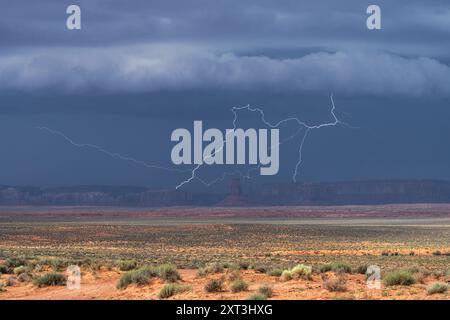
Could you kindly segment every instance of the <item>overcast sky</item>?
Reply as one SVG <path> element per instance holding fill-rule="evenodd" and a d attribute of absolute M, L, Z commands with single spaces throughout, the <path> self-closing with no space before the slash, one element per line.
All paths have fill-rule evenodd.
<path fill-rule="evenodd" d="M 190 175 L 185 173 L 171 173 L 112 158 L 94 149 L 76 147 L 61 137 L 35 128 L 40 125 L 63 132 L 75 142 L 95 144 L 114 152 L 155 164 L 170 167 L 170 132 L 179 127 L 191 127 L 193 120 L 203 120 L 205 126 L 227 128 L 232 122 L 231 107 L 250 104 L 263 109 L 274 123 L 284 117 L 297 116 L 312 124 L 330 120 L 330 93 L 334 94 L 338 116 L 352 126 L 331 128 L 313 132 L 304 146 L 303 164 L 298 181 L 315 181 L 394 178 L 431 178 L 450 179 L 450 149 L 447 142 L 450 135 L 450 7 L 447 1 L 341 1 L 259 0 L 255 1 L 205 0 L 126 1 L 0 0 L 0 183 L 27 185 L 119 184 L 172 187 Z M 298 139 L 281 146 L 280 175 L 270 178 L 255 177 L 255 182 L 289 181 L 298 156 Z M 81 7 L 82 30 L 66 30 L 66 7 L 74 3 Z M 381 30 L 368 30 L 366 9 L 371 3 L 381 6 Z M 258 127 L 261 123 L 255 114 L 242 114 L 243 125 Z M 198 172 L 207 179 L 212 179 L 223 172 L 222 167 Z M 290 134 L 295 128 L 287 126 L 282 133 Z"/>

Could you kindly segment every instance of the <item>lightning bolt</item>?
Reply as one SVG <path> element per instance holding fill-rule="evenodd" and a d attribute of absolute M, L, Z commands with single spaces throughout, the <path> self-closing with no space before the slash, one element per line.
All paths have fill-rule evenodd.
<path fill-rule="evenodd" d="M 299 126 L 299 130 L 288 138 L 279 143 L 280 145 L 292 139 L 299 134 L 302 130 L 306 130 L 302 138 L 298 151 L 298 158 L 292 177 L 293 182 L 296 183 L 297 181 L 298 172 L 303 160 L 303 148 L 307 137 L 310 131 L 333 126 L 342 125 L 349 126 L 346 123 L 338 119 L 335 112 L 336 108 L 333 97 L 333 94 L 330 95 L 331 104 L 331 108 L 330 112 L 332 116 L 333 120 L 329 122 L 322 123 L 314 125 L 310 125 L 296 117 L 291 117 L 283 119 L 275 123 L 271 123 L 267 121 L 263 110 L 259 108 L 253 108 L 249 105 L 242 107 L 235 107 L 231 108 L 231 111 L 234 115 L 233 122 L 233 130 L 237 129 L 236 122 L 238 118 L 238 111 L 247 110 L 251 112 L 256 112 L 260 114 L 261 121 L 268 127 L 273 129 L 278 128 L 283 124 L 290 122 L 294 122 Z M 208 187 L 220 181 L 224 180 L 226 176 L 232 175 L 236 174 L 236 170 L 234 173 L 226 172 L 219 177 L 209 182 L 204 181 L 197 176 L 197 172 L 203 164 L 198 164 L 192 169 L 190 177 L 176 186 L 176 190 L 191 182 L 195 179 L 199 180 L 202 184 Z M 260 165 L 249 170 L 245 176 L 241 172 L 237 172 L 241 177 L 250 178 L 250 172 L 258 169 L 262 166 Z M 206 158 L 207 159 L 215 155 L 216 152 L 220 152 L 224 147 L 227 141 L 228 137 L 226 137 L 221 147 Z"/>
<path fill-rule="evenodd" d="M 70 144 L 78 148 L 87 148 L 95 150 L 112 158 L 132 162 L 136 164 L 141 165 L 147 168 L 163 170 L 170 172 L 185 173 L 189 172 L 190 176 L 175 187 L 177 190 L 187 184 L 195 180 L 208 187 L 222 181 L 228 176 L 238 175 L 242 178 L 250 179 L 251 172 L 259 169 L 261 165 L 249 169 L 245 174 L 238 170 L 230 172 L 225 172 L 220 176 L 210 181 L 206 181 L 197 175 L 197 171 L 203 166 L 203 163 L 197 165 L 191 169 L 184 169 L 172 168 L 145 162 L 145 161 L 115 152 L 110 151 L 100 146 L 89 143 L 80 143 L 76 142 L 62 132 L 43 126 L 39 126 L 35 128 L 61 137 Z M 261 121 L 268 127 L 273 129 L 278 128 L 282 125 L 289 122 L 293 122 L 297 124 L 298 128 L 296 132 L 287 138 L 278 143 L 280 145 L 293 139 L 303 131 L 305 132 L 302 138 L 298 151 L 298 159 L 291 179 L 296 182 L 296 178 L 303 159 L 303 148 L 310 131 L 327 127 L 342 125 L 349 126 L 344 121 L 339 120 L 335 113 L 336 109 L 332 93 L 330 98 L 332 107 L 330 111 L 333 119 L 332 121 L 314 125 L 310 125 L 295 117 L 286 118 L 274 123 L 267 121 L 263 110 L 259 108 L 254 108 L 249 105 L 242 107 L 234 107 L 230 109 L 233 114 L 233 131 L 237 128 L 238 112 L 245 110 L 259 113 Z M 225 139 L 220 147 L 203 160 L 213 157 L 218 152 L 222 151 L 230 136 L 226 135 Z"/>
<path fill-rule="evenodd" d="M 201 182 L 204 186 L 209 187 L 219 182 L 224 181 L 226 177 L 231 176 L 239 175 L 242 179 L 250 179 L 251 177 L 250 173 L 259 169 L 260 169 L 261 165 L 259 165 L 247 170 L 249 171 L 245 174 L 241 172 L 242 171 L 237 170 L 230 172 L 225 172 L 220 176 L 208 182 L 204 180 L 197 176 L 195 176 L 195 179 Z M 278 144 L 280 145 L 290 140 L 291 140 L 299 134 L 302 130 L 302 128 L 299 129 L 299 130 Z M 271 146 L 267 149 L 271 150 Z"/>
<path fill-rule="evenodd" d="M 41 130 L 42 130 L 61 137 L 72 145 L 78 148 L 88 148 L 96 150 L 112 158 L 117 159 L 133 162 L 133 163 L 144 166 L 148 168 L 157 169 L 163 170 L 171 172 L 191 172 L 191 169 L 186 169 L 170 168 L 153 164 L 148 163 L 142 160 L 136 159 L 132 157 L 123 155 L 115 152 L 112 152 L 104 148 L 94 144 L 84 143 L 78 143 L 74 141 L 62 132 L 48 128 L 48 127 L 39 126 L 35 128 Z"/>

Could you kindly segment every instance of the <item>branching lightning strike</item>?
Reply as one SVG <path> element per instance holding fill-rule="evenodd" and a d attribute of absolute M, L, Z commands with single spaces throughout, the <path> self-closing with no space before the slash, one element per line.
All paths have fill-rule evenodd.
<path fill-rule="evenodd" d="M 62 132 L 44 126 L 40 126 L 35 128 L 59 136 L 72 145 L 78 148 L 88 148 L 93 149 L 115 159 L 129 161 L 149 168 L 181 173 L 190 172 L 190 177 L 178 184 L 176 190 L 180 188 L 194 180 L 198 181 L 207 187 L 224 180 L 228 176 L 239 175 L 243 178 L 250 178 L 251 172 L 260 168 L 260 165 L 249 169 L 245 175 L 239 170 L 223 173 L 222 175 L 208 182 L 197 175 L 197 172 L 203 164 L 199 164 L 191 169 L 185 169 L 171 168 L 153 164 L 128 156 L 126 156 L 116 152 L 112 152 L 98 145 L 87 143 L 77 143 Z M 330 97 L 332 107 L 331 109 L 332 121 L 314 125 L 309 125 L 296 117 L 291 117 L 283 119 L 275 123 L 271 123 L 266 120 L 264 111 L 259 108 L 254 108 L 249 105 L 242 107 L 234 107 L 230 109 L 233 114 L 233 129 L 237 129 L 238 112 L 245 110 L 252 112 L 258 112 L 264 125 L 270 128 L 278 128 L 283 124 L 290 122 L 295 122 L 299 127 L 297 131 L 293 134 L 279 143 L 280 145 L 294 138 L 304 131 L 298 151 L 298 159 L 293 172 L 292 179 L 295 183 L 297 180 L 298 172 L 303 160 L 303 148 L 307 137 L 310 131 L 321 128 L 347 124 L 338 119 L 335 113 L 336 109 L 332 93 Z M 221 151 L 224 147 L 227 141 L 227 136 L 221 147 L 208 157 L 212 157 L 217 152 Z"/>
<path fill-rule="evenodd" d="M 332 107 L 330 112 L 334 121 L 313 125 L 309 125 L 296 117 L 291 117 L 283 119 L 276 123 L 271 123 L 266 120 L 264 111 L 259 108 L 253 108 L 249 105 L 242 107 L 235 107 L 231 108 L 231 112 L 234 114 L 233 123 L 233 129 L 237 128 L 236 122 L 238 117 L 238 111 L 247 110 L 251 112 L 257 112 L 260 114 L 261 120 L 268 128 L 278 128 L 283 124 L 289 122 L 296 122 L 300 128 L 296 133 L 279 143 L 280 145 L 292 139 L 299 134 L 300 131 L 305 130 L 298 152 L 298 159 L 292 177 L 293 182 L 296 183 L 299 169 L 303 160 L 303 147 L 308 135 L 311 130 L 340 125 L 344 125 L 348 126 L 344 121 L 339 120 L 335 113 L 336 109 L 333 97 L 331 93 L 330 98 Z M 196 175 L 197 171 L 203 164 L 198 164 L 192 169 L 190 177 L 176 186 L 176 190 L 196 179 L 208 187 L 220 181 L 224 180 L 226 176 L 235 174 L 237 172 L 225 172 L 219 177 L 209 182 L 207 182 L 201 179 Z M 248 170 L 246 176 L 239 172 L 238 173 L 241 177 L 250 178 L 250 172 L 259 169 L 260 165 L 249 170 Z M 221 147 L 208 157 L 213 157 L 215 153 L 221 151 L 224 147 L 227 141 L 227 137 L 226 137 Z"/>
<path fill-rule="evenodd" d="M 78 143 L 74 141 L 62 132 L 48 128 L 48 127 L 39 126 L 35 128 L 41 130 L 42 130 L 61 137 L 72 145 L 79 148 L 88 148 L 96 150 L 113 158 L 132 162 L 139 165 L 142 165 L 148 168 L 159 169 L 172 172 L 188 172 L 192 171 L 188 169 L 184 169 L 170 168 L 166 167 L 152 164 L 150 164 L 142 160 L 137 159 L 104 149 L 104 148 L 94 144 L 86 143 Z"/>

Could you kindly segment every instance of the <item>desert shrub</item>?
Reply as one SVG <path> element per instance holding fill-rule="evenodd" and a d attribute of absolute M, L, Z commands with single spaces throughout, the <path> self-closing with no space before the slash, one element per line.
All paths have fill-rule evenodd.
<path fill-rule="evenodd" d="M 5 286 L 5 284 L 4 283 L 0 281 L 0 292 L 5 292 L 6 291 Z"/>
<path fill-rule="evenodd" d="M 442 255 L 441 251 L 437 250 L 438 251 L 434 251 L 432 254 L 435 256 L 441 256 Z"/>
<path fill-rule="evenodd" d="M 207 265 L 208 274 L 209 273 L 218 273 L 223 272 L 224 268 L 223 264 L 218 262 L 214 262 L 216 263 L 211 263 Z"/>
<path fill-rule="evenodd" d="M 198 269 L 197 274 L 199 276 L 206 276 L 207 274 L 220 273 L 224 271 L 224 266 L 223 264 L 218 262 L 213 262 L 215 263 L 210 263 L 205 266 L 205 267 Z"/>
<path fill-rule="evenodd" d="M 414 274 L 414 282 L 420 283 L 424 284 L 425 282 L 425 281 L 427 274 L 422 272 L 419 272 Z"/>
<path fill-rule="evenodd" d="M 241 279 L 237 279 L 231 283 L 230 288 L 233 293 L 242 292 L 240 291 L 245 291 L 248 289 L 248 285 L 246 282 Z"/>
<path fill-rule="evenodd" d="M 16 283 L 15 279 L 12 277 L 8 277 L 5 283 L 5 286 L 10 287 L 10 286 L 14 286 Z"/>
<path fill-rule="evenodd" d="M 422 270 L 417 266 L 413 266 L 407 269 L 407 271 L 411 273 L 418 273 Z"/>
<path fill-rule="evenodd" d="M 15 268 L 14 267 L 13 273 L 17 275 L 19 275 L 23 273 L 25 273 L 30 271 L 29 268 L 28 268 L 24 266 L 20 266 Z"/>
<path fill-rule="evenodd" d="M 360 265 L 355 269 L 355 273 L 360 274 L 361 274 L 365 275 L 367 271 L 368 266 L 366 265 Z"/>
<path fill-rule="evenodd" d="M 293 276 L 291 271 L 289 270 L 284 270 L 281 275 L 281 277 L 280 277 L 282 281 L 289 281 L 293 279 Z"/>
<path fill-rule="evenodd" d="M 245 261 L 240 261 L 239 264 L 240 269 L 245 270 L 247 270 L 249 267 L 249 263 Z"/>
<path fill-rule="evenodd" d="M 145 266 L 135 270 L 128 271 L 122 275 L 118 282 L 116 286 L 119 289 L 124 289 L 130 285 L 130 284 L 145 285 L 149 283 L 151 278 L 159 275 L 158 271 L 156 268 L 149 266 Z"/>
<path fill-rule="evenodd" d="M 161 299 L 165 299 L 170 297 L 176 294 L 177 290 L 177 285 L 173 283 L 169 283 L 171 284 L 165 284 L 161 290 L 159 291 L 158 296 Z"/>
<path fill-rule="evenodd" d="M 407 271 L 395 271 L 386 274 L 383 280 L 385 285 L 388 286 L 399 285 L 403 285 L 407 286 L 411 285 L 415 283 L 415 280 L 411 273 Z"/>
<path fill-rule="evenodd" d="M 254 293 L 250 294 L 247 298 L 247 300 L 266 300 L 267 298 L 267 296 L 261 293 L 255 292 L 257 293 Z"/>
<path fill-rule="evenodd" d="M 334 263 L 322 265 L 319 269 L 320 272 L 323 273 L 331 271 L 345 273 L 351 273 L 351 267 L 343 263 L 337 262 Z"/>
<path fill-rule="evenodd" d="M 439 293 L 445 293 L 448 289 L 448 285 L 444 283 L 432 283 L 427 289 L 427 294 L 430 295 L 436 294 Z"/>
<path fill-rule="evenodd" d="M 187 286 L 184 286 L 172 283 L 168 283 L 170 284 L 165 284 L 160 291 L 159 290 L 158 297 L 161 299 L 166 299 L 178 293 L 179 293 L 191 290 L 191 287 Z"/>
<path fill-rule="evenodd" d="M 102 262 L 98 260 L 93 260 L 89 258 L 86 258 L 82 260 L 74 263 L 70 263 L 72 264 L 85 267 L 92 271 L 95 271 L 100 269 L 102 265 Z M 126 271 L 128 271 L 127 269 Z"/>
<path fill-rule="evenodd" d="M 410 251 L 409 254 L 410 256 L 414 256 L 415 254 L 415 252 L 414 251 Z"/>
<path fill-rule="evenodd" d="M 239 270 L 240 268 L 239 264 L 232 262 L 226 262 L 222 264 L 225 269 Z"/>
<path fill-rule="evenodd" d="M 326 265 L 321 265 L 319 268 L 319 272 L 321 273 L 325 273 L 331 271 L 332 269 L 332 265 L 330 264 L 324 264 Z"/>
<path fill-rule="evenodd" d="M 218 292 L 223 291 L 223 280 L 221 279 L 210 279 L 206 284 L 204 288 L 206 292 Z"/>
<path fill-rule="evenodd" d="M 117 290 L 118 289 L 125 289 L 129 285 L 133 283 L 134 274 L 130 271 L 123 274 L 116 285 Z"/>
<path fill-rule="evenodd" d="M 52 272 L 38 277 L 33 280 L 33 284 L 39 287 L 52 286 L 65 285 L 66 283 L 66 278 L 63 274 L 54 272 Z"/>
<path fill-rule="evenodd" d="M 351 273 L 351 267 L 345 264 L 340 262 L 337 262 L 332 264 L 332 271 L 337 272 L 347 273 Z"/>
<path fill-rule="evenodd" d="M 235 270 L 233 270 L 233 271 L 229 273 L 227 279 L 228 277 L 228 281 L 232 281 L 230 282 L 240 279 L 240 275 L 241 276 L 239 271 Z"/>
<path fill-rule="evenodd" d="M 112 263 L 107 263 L 103 266 L 107 269 L 105 270 L 112 271 L 114 266 Z"/>
<path fill-rule="evenodd" d="M 17 267 L 22 266 L 27 264 L 26 260 L 22 258 L 9 258 L 5 261 L 5 265 L 9 268 L 12 269 Z"/>
<path fill-rule="evenodd" d="M 139 285 L 144 285 L 148 284 L 151 278 L 156 276 L 152 268 L 141 268 L 139 269 L 126 272 L 131 275 L 131 279 L 132 283 Z"/>
<path fill-rule="evenodd" d="M 203 265 L 204 264 L 196 259 L 192 259 L 194 260 L 189 260 L 184 262 L 182 265 L 184 268 L 191 269 L 198 269 L 203 266 Z"/>
<path fill-rule="evenodd" d="M 279 269 L 272 269 L 270 270 L 266 273 L 270 276 L 274 276 L 279 277 L 282 275 L 283 270 Z"/>
<path fill-rule="evenodd" d="M 53 259 L 43 258 L 45 259 L 40 259 L 38 263 L 36 263 L 36 265 L 43 266 L 50 266 L 53 270 L 54 271 L 60 271 L 67 267 L 69 265 L 69 261 L 68 260 L 60 259 Z"/>
<path fill-rule="evenodd" d="M 284 281 L 288 281 L 293 279 L 297 279 L 301 278 L 306 279 L 311 279 L 312 269 L 311 267 L 303 265 L 304 264 L 300 264 L 293 267 L 294 268 L 288 270 L 284 270 L 281 274 L 281 280 Z"/>
<path fill-rule="evenodd" d="M 138 269 L 128 271 L 122 275 L 118 282 L 116 286 L 119 289 L 124 289 L 131 284 L 144 285 L 148 284 L 153 277 L 159 277 L 165 281 L 174 282 L 180 279 L 180 277 L 175 266 L 167 264 L 156 267 L 148 266 L 144 266 Z"/>
<path fill-rule="evenodd" d="M 40 264 L 36 264 L 34 267 L 33 271 L 36 272 L 41 272 L 43 270 L 43 266 Z"/>
<path fill-rule="evenodd" d="M 176 281 L 181 279 L 181 278 L 177 270 L 176 266 L 169 264 L 164 264 L 157 267 L 157 275 L 162 279 L 169 282 L 176 282 Z"/>
<path fill-rule="evenodd" d="M 335 277 L 333 278 L 325 279 L 323 283 L 323 287 L 326 289 L 331 292 L 344 292 L 347 290 L 346 283 L 345 279 L 342 277 Z"/>
<path fill-rule="evenodd" d="M 97 261 L 90 261 L 86 266 L 89 270 L 90 272 L 95 273 L 97 271 L 101 270 L 102 264 L 101 262 Z"/>
<path fill-rule="evenodd" d="M 69 264 L 67 260 L 59 259 L 52 259 L 49 264 L 51 267 L 53 271 L 60 271 L 68 267 Z"/>
<path fill-rule="evenodd" d="M 32 276 L 30 274 L 25 272 L 26 273 L 21 273 L 21 274 L 17 276 L 17 280 L 20 282 L 30 282 L 32 280 Z"/>
<path fill-rule="evenodd" d="M 137 262 L 133 260 L 120 260 L 116 262 L 116 266 L 118 267 L 120 271 L 129 271 L 135 269 L 137 266 Z"/>
<path fill-rule="evenodd" d="M 264 295 L 269 298 L 273 296 L 273 290 L 271 286 L 263 284 L 265 285 L 261 285 L 256 292 Z"/>
<path fill-rule="evenodd" d="M 383 256 L 389 256 L 389 252 L 385 251 L 384 251 L 380 254 Z"/>
<path fill-rule="evenodd" d="M 29 261 L 26 265 L 26 266 L 28 269 L 27 273 L 28 272 L 32 272 L 38 264 L 39 263 L 35 260 L 36 261 Z"/>
<path fill-rule="evenodd" d="M 224 271 L 224 267 L 223 264 L 218 262 L 213 262 L 215 263 L 211 263 L 206 266 L 206 269 L 208 273 L 220 273 Z"/>
<path fill-rule="evenodd" d="M 434 272 L 428 274 L 428 275 L 432 274 L 435 278 L 439 278 L 447 276 L 446 275 L 446 271 L 444 270 L 437 270 L 433 271 Z"/>
<path fill-rule="evenodd" d="M 0 266 L 0 274 L 7 274 L 11 273 L 11 268 L 10 268 L 7 266 L 3 264 L 1 265 Z"/>
<path fill-rule="evenodd" d="M 266 273 L 267 271 L 267 267 L 262 265 L 257 265 L 259 266 L 255 266 L 254 269 L 257 272 L 262 273 Z"/>
<path fill-rule="evenodd" d="M 208 274 L 206 268 L 199 268 L 197 271 L 197 276 L 202 277 L 206 276 Z"/>
<path fill-rule="evenodd" d="M 291 271 L 293 278 L 301 278 L 310 279 L 311 277 L 312 269 L 310 266 L 306 266 L 302 264 L 300 264 L 291 269 Z"/>
<path fill-rule="evenodd" d="M 420 272 L 424 274 L 425 276 L 429 276 L 433 274 L 431 271 L 424 269 L 420 269 Z M 441 272 L 446 273 L 443 271 L 434 271 L 437 272 Z"/>
<path fill-rule="evenodd" d="M 43 258 L 39 260 L 39 264 L 44 265 L 50 265 L 50 263 L 51 259 L 45 258 Z"/>
<path fill-rule="evenodd" d="M 91 259 L 90 258 L 87 258 L 83 259 L 74 259 L 68 260 L 68 265 L 76 265 L 80 267 L 82 266 L 85 267 L 89 265 L 91 261 Z M 41 260 L 40 262 L 42 262 Z"/>

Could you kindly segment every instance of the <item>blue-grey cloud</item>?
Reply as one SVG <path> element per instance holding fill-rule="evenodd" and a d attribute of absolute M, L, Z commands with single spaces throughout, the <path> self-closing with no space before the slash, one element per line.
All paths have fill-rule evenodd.
<path fill-rule="evenodd" d="M 414 96 L 431 95 L 446 96 L 450 95 L 450 67 L 435 59 L 424 57 L 407 57 L 386 53 L 352 52 L 317 52 L 294 58 L 279 59 L 261 55 L 255 56 L 242 56 L 231 53 L 213 53 L 209 50 L 189 46 L 171 45 L 151 46 L 95 48 L 77 48 L 76 53 L 71 49 L 45 49 L 0 56 L 0 88 L 25 90 L 54 89 L 70 92 L 88 91 L 95 92 L 152 92 L 161 90 L 210 89 L 254 90 L 267 90 L 277 92 L 327 93 L 332 91 L 339 94 L 398 95 Z"/>
<path fill-rule="evenodd" d="M 230 0 L 196 0 L 188 1 L 166 0 L 135 0 L 131 5 L 120 0 L 99 0 L 95 1 L 83 0 L 43 0 L 39 1 L 15 0 L 2 7 L 2 18 L 0 22 L 1 47 L 8 46 L 52 45 L 57 46 L 91 46 L 132 43 L 174 42 L 183 43 L 207 43 L 215 46 L 245 49 L 253 47 L 306 47 L 317 46 L 343 50 L 347 46 L 372 47 L 398 51 L 404 53 L 416 52 L 434 54 L 445 54 L 448 50 L 448 42 L 445 46 L 442 40 L 449 36 L 448 19 L 450 12 L 447 0 L 422 1 L 418 0 L 379 0 L 375 2 L 382 7 L 382 32 L 370 33 L 365 27 L 366 7 L 374 1 L 366 0 L 350 0 L 344 1 L 324 0 L 320 1 L 300 0 L 250 0 L 246 1 Z M 80 5 L 82 9 L 83 30 L 77 32 L 72 32 L 65 29 L 66 7 L 73 3 Z"/>
<path fill-rule="evenodd" d="M 132 6 L 117 0 L 79 1 L 57 0 L 44 0 L 37 2 L 17 0 L 2 8 L 2 19 L 0 23 L 0 90 L 38 91 L 45 89 L 56 89 L 62 92 L 154 92 L 160 90 L 213 89 L 286 91 L 352 94 L 399 95 L 415 96 L 432 94 L 442 96 L 448 96 L 450 45 L 448 40 L 450 33 L 448 1 L 438 0 L 426 4 L 419 0 L 405 1 L 377 1 L 382 9 L 382 31 L 368 31 L 365 25 L 366 9 L 371 1 L 352 0 L 343 2 L 328 0 L 321 1 L 257 0 L 244 1 L 210 0 L 179 1 L 135 0 Z M 82 30 L 70 31 L 65 28 L 66 7 L 74 2 L 82 8 Z"/>

